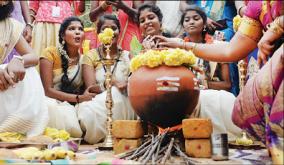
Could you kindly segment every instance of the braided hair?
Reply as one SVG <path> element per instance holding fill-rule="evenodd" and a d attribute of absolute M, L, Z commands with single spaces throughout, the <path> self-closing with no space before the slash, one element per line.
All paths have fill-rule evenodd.
<path fill-rule="evenodd" d="M 66 54 L 67 48 L 67 47 L 65 43 L 64 44 L 63 40 L 64 42 L 63 37 L 65 34 L 65 32 L 68 27 L 73 21 L 80 22 L 83 27 L 83 24 L 81 20 L 77 17 L 73 17 L 73 16 L 65 19 L 62 23 L 59 30 L 59 40 L 60 46 L 59 51 L 61 55 L 61 64 L 63 72 L 63 75 L 61 79 L 61 84 L 60 89 L 65 92 L 71 93 L 73 91 L 67 91 L 67 89 L 71 84 L 70 80 L 69 80 L 67 71 L 68 71 L 69 64 L 68 57 L 67 52 Z M 67 57 L 65 56 L 67 55 Z"/>

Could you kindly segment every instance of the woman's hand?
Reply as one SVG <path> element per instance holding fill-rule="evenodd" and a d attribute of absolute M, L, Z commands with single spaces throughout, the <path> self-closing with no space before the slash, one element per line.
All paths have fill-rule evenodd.
<path fill-rule="evenodd" d="M 28 43 L 31 43 L 32 39 L 32 27 L 30 25 L 26 25 L 26 26 L 23 32 L 23 36 Z"/>
<path fill-rule="evenodd" d="M 207 24 L 208 30 L 213 32 L 218 28 L 223 28 L 224 26 L 209 18 L 207 18 Z"/>
<path fill-rule="evenodd" d="M 148 35 L 144 40 L 143 39 L 142 46 L 145 47 L 143 48 L 147 50 L 148 49 L 156 48 L 158 46 L 155 44 L 154 37 L 152 37 Z"/>
<path fill-rule="evenodd" d="M 121 9 L 126 5 L 120 0 L 106 0 L 106 3 L 110 5 L 112 5 L 119 9 Z"/>
<path fill-rule="evenodd" d="M 266 63 L 270 55 L 272 55 L 272 54 L 274 50 L 274 46 L 273 42 L 278 39 L 278 36 L 274 33 L 269 30 L 267 31 L 266 31 L 261 39 L 258 43 L 258 49 L 259 47 L 258 54 L 258 61 L 259 67 L 262 63 L 264 64 Z"/>
<path fill-rule="evenodd" d="M 15 83 L 10 75 L 8 74 L 7 69 L 0 69 L 0 91 L 3 91 L 8 89 L 9 87 L 10 86 L 15 84 Z"/>
<path fill-rule="evenodd" d="M 102 92 L 99 86 L 97 85 L 91 85 L 93 86 L 89 86 L 86 90 L 87 91 L 90 93 L 93 93 L 98 94 Z"/>
<path fill-rule="evenodd" d="M 159 41 L 158 45 L 161 47 L 176 48 L 180 48 L 184 49 L 185 45 L 184 42 L 181 42 L 177 40 L 174 38 L 168 38 L 163 36 L 157 35 L 153 37 L 155 41 L 156 40 L 160 40 Z"/>
<path fill-rule="evenodd" d="M 25 70 L 23 61 L 21 61 L 21 60 L 17 58 L 13 58 L 9 63 L 6 68 L 7 72 L 12 78 L 15 83 L 19 82 L 17 81 L 22 81 L 24 79 L 25 75 Z"/>
<path fill-rule="evenodd" d="M 92 100 L 92 98 L 93 98 L 98 94 L 94 92 L 93 93 L 92 88 L 93 88 L 95 87 L 91 86 L 87 88 L 83 94 L 84 95 L 80 95 L 79 98 L 79 102 L 82 102 Z"/>
<path fill-rule="evenodd" d="M 120 91 L 121 92 L 123 93 L 123 91 L 124 93 L 127 88 L 127 82 L 121 82 L 114 79 L 112 81 L 113 86 L 116 86 Z"/>

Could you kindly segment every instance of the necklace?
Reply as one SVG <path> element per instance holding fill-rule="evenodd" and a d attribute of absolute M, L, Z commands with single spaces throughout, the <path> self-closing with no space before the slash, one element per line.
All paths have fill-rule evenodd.
<path fill-rule="evenodd" d="M 70 65 L 71 64 L 75 62 L 77 62 L 79 57 L 78 56 L 74 58 L 70 58 L 70 56 L 68 61 Z"/>
<path fill-rule="evenodd" d="M 60 55 L 65 57 L 68 61 L 68 63 L 69 65 L 75 63 L 73 62 L 77 62 L 79 58 L 79 56 L 78 56 L 75 58 L 70 58 L 67 53 L 65 49 L 64 49 L 62 44 L 59 44 L 58 50 L 59 50 Z"/>

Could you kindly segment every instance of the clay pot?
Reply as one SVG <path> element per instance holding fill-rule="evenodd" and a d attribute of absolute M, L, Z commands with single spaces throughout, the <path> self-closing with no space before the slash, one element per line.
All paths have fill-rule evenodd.
<path fill-rule="evenodd" d="M 182 66 L 176 67 L 171 67 L 163 65 L 158 67 L 152 68 L 146 67 L 142 67 L 132 73 L 131 77 L 129 78 L 128 91 L 128 95 L 132 106 L 137 114 L 141 119 L 149 122 L 163 128 L 171 127 L 180 124 L 186 115 L 190 115 L 192 113 L 198 102 L 199 94 L 199 90 L 194 89 L 194 74 L 187 68 Z"/>

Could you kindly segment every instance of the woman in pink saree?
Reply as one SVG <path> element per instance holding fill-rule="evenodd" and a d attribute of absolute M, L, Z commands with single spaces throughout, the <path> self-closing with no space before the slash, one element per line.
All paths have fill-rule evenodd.
<path fill-rule="evenodd" d="M 273 54 L 273 56 L 267 64 L 263 66 L 259 73 L 248 81 L 242 92 L 238 97 L 235 103 L 234 111 L 232 116 L 233 122 L 246 131 L 252 136 L 266 144 L 269 149 L 273 159 L 273 163 L 278 164 L 283 164 L 283 128 L 284 124 L 283 90 L 284 61 L 283 46 L 283 25 L 282 27 L 282 41 L 281 38 L 274 44 L 281 44 L 280 48 Z M 265 2 L 257 1 L 259 2 L 249 3 L 245 15 L 261 22 L 264 29 L 267 29 L 267 26 L 273 26 L 271 23 L 275 17 L 275 15 L 280 15 L 280 5 L 276 5 L 284 2 L 267 1 Z M 258 44 L 260 48 L 265 46 L 265 42 L 261 42 L 263 39 Z M 282 26 L 283 24 L 283 14 L 282 16 Z M 272 46 L 267 44 L 266 46 Z M 268 35 L 264 35 L 264 37 Z"/>
<path fill-rule="evenodd" d="M 237 32 L 230 42 L 224 42 L 213 44 L 198 44 L 189 42 L 183 43 L 174 42 L 166 37 L 156 36 L 155 39 L 161 39 L 159 45 L 170 47 L 178 47 L 193 51 L 196 56 L 208 60 L 219 62 L 230 62 L 240 60 L 244 58 L 257 47 L 259 48 L 258 57 L 258 61 L 266 63 L 263 68 L 253 77 L 247 83 L 245 87 L 236 100 L 232 117 L 233 122 L 258 140 L 262 141 L 266 145 L 270 152 L 274 164 L 283 164 L 283 144 L 284 116 L 283 99 L 284 57 L 283 53 L 284 15 L 284 2 L 280 0 L 274 1 L 266 0 L 268 1 L 249 1 L 247 7 L 244 17 Z M 271 54 L 272 57 L 266 64 L 267 59 Z"/>

